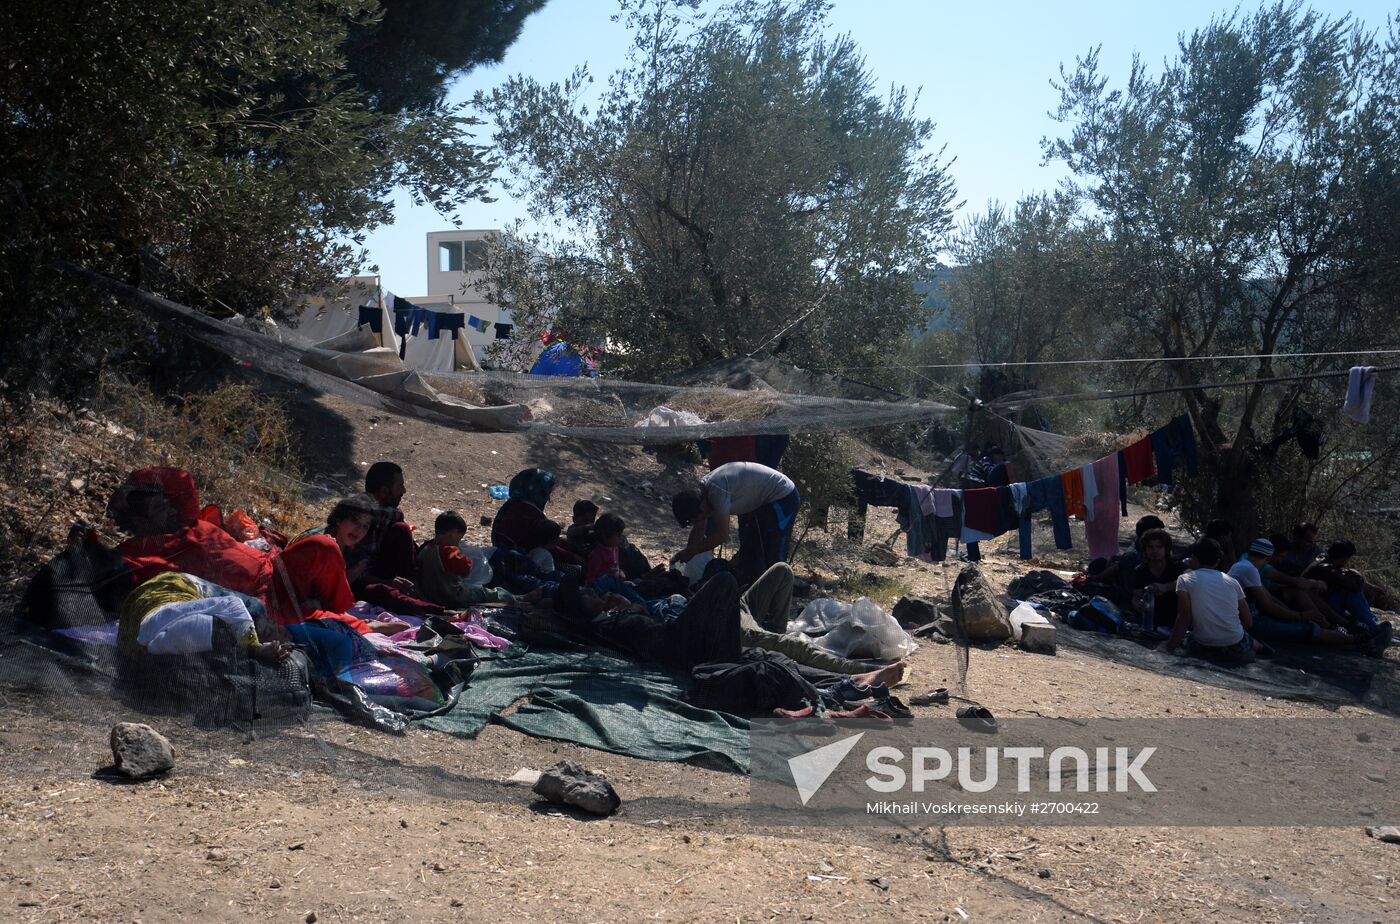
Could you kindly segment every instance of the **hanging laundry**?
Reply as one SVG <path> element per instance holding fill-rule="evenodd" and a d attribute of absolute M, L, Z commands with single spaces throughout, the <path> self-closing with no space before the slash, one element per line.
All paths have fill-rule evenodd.
<path fill-rule="evenodd" d="M 425 311 L 429 339 L 438 339 L 444 331 L 448 332 L 453 340 L 457 340 L 458 332 L 465 326 L 465 316 L 460 313 L 453 313 Z"/>
<path fill-rule="evenodd" d="M 1120 516 L 1128 516 L 1128 491 L 1127 472 L 1124 451 L 1120 450 L 1116 455 L 1118 470 L 1118 495 L 1120 503 Z"/>
<path fill-rule="evenodd" d="M 1101 489 L 1097 482 L 1097 478 L 1093 464 L 1086 464 L 1079 468 L 1083 485 L 1083 501 L 1086 511 L 1086 522 L 1092 521 L 1096 514 L 1095 501 Z"/>
<path fill-rule="evenodd" d="M 1080 469 L 1076 468 L 1062 473 L 1059 477 L 1062 484 L 1062 491 L 1067 515 L 1087 519 L 1087 512 L 1084 501 L 1084 491 L 1082 474 Z"/>
<path fill-rule="evenodd" d="M 963 523 L 961 535 L 962 541 L 966 543 L 973 543 L 994 538 L 1002 532 L 998 526 L 999 521 L 997 488 L 969 489 L 963 492 Z"/>
<path fill-rule="evenodd" d="M 1346 394 L 1344 402 L 1344 413 L 1353 420 L 1363 424 L 1369 422 L 1370 411 L 1377 375 L 1376 367 L 1362 367 L 1358 366 L 1350 369 Z"/>
<path fill-rule="evenodd" d="M 1122 450 L 1124 465 L 1124 475 L 1129 484 L 1139 484 L 1154 477 L 1156 470 L 1150 438 L 1145 437 Z"/>
<path fill-rule="evenodd" d="M 1175 465 L 1185 463 L 1188 476 L 1195 477 L 1199 472 L 1199 464 L 1195 434 L 1188 415 L 1181 415 L 1151 434 L 1149 438 L 1153 452 L 1157 477 L 1160 483 L 1169 485 L 1173 483 L 1172 470 Z"/>
<path fill-rule="evenodd" d="M 1045 510 L 1050 513 L 1055 545 L 1056 549 L 1067 550 L 1073 547 L 1066 507 L 1063 476 L 1049 476 L 1024 485 L 1025 491 L 1025 501 L 1020 509 L 1019 540 L 1020 557 L 1024 560 L 1030 559 L 1032 552 L 1032 514 Z M 1012 485 L 1013 492 L 1017 485 Z"/>
<path fill-rule="evenodd" d="M 1086 526 L 1086 536 L 1090 558 L 1111 558 L 1119 554 L 1119 526 L 1121 518 L 1118 492 L 1119 486 L 1119 460 L 1116 452 L 1092 464 L 1092 474 L 1097 491 L 1091 503 L 1086 496 L 1086 503 L 1090 505 L 1091 516 Z"/>
<path fill-rule="evenodd" d="M 934 514 L 939 517 L 954 517 L 954 504 L 955 496 L 960 502 L 961 492 L 955 489 L 938 488 L 934 490 Z"/>
<path fill-rule="evenodd" d="M 383 312 L 379 307 L 371 305 L 359 306 L 357 327 L 368 326 L 374 334 L 383 334 Z"/>

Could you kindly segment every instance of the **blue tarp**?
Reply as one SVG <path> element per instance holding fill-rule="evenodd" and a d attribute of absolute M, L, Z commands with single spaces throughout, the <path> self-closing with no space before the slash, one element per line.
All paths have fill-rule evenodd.
<path fill-rule="evenodd" d="M 548 346 L 541 354 L 529 372 L 534 375 L 576 377 L 584 374 L 584 361 L 569 343 L 561 341 Z"/>

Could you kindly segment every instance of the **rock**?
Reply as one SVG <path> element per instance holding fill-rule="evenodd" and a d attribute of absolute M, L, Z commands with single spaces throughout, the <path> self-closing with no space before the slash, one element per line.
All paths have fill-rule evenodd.
<path fill-rule="evenodd" d="M 306 913 L 305 920 L 305 924 L 316 924 L 318 917 L 316 913 L 314 911 Z"/>
<path fill-rule="evenodd" d="M 1044 879 L 1050 879 L 1052 875 L 1051 871 L 1047 868 L 1041 868 L 1038 872 L 1039 878 Z"/>
<path fill-rule="evenodd" d="M 940 617 L 939 608 L 931 601 L 917 596 L 907 595 L 900 598 L 893 607 L 892 615 L 903 628 L 919 627 L 936 622 Z"/>
<path fill-rule="evenodd" d="M 556 804 L 571 805 L 593 814 L 602 816 L 611 815 L 620 805 L 620 798 L 605 777 L 587 770 L 575 761 L 564 759 L 545 771 L 533 787 L 533 792 Z"/>
<path fill-rule="evenodd" d="M 290 845 L 286 848 L 290 851 L 300 851 L 305 849 L 305 842 L 296 842 Z"/>
<path fill-rule="evenodd" d="M 1378 772 L 1370 772 L 1363 775 L 1369 781 L 1383 784 L 1387 782 L 1387 778 L 1385 775 Z"/>
<path fill-rule="evenodd" d="M 867 881 L 881 891 L 888 891 L 890 887 L 889 879 L 883 877 L 882 877 L 868 879 Z"/>
<path fill-rule="evenodd" d="M 1056 627 L 1052 624 L 1029 623 L 1022 626 L 1022 635 L 1019 644 L 1023 650 L 1049 654 L 1056 654 Z"/>
<path fill-rule="evenodd" d="M 206 859 L 215 862 L 223 862 L 227 860 L 227 855 L 224 851 L 216 849 L 209 849 L 206 854 Z"/>
<path fill-rule="evenodd" d="M 1012 637 L 1013 632 L 1008 609 L 975 564 L 968 564 L 961 571 L 955 583 L 950 602 L 951 614 L 963 639 L 973 642 L 1000 642 Z"/>
<path fill-rule="evenodd" d="M 872 545 L 865 548 L 862 552 L 862 560 L 869 564 L 888 567 L 896 567 L 900 562 L 898 554 L 888 546 L 882 545 Z"/>
<path fill-rule="evenodd" d="M 526 767 L 522 767 L 506 780 L 506 783 L 511 784 L 525 785 L 533 787 L 538 782 L 542 775 L 540 771 Z"/>
<path fill-rule="evenodd" d="M 482 527 L 489 526 L 492 524 L 493 518 L 488 515 L 481 515 L 479 522 Z"/>
<path fill-rule="evenodd" d="M 1376 839 L 1386 843 L 1400 843 L 1400 826 L 1373 826 L 1366 829 L 1368 835 Z"/>
<path fill-rule="evenodd" d="M 146 779 L 169 771 L 175 765 L 173 748 L 168 740 L 148 725 L 137 723 L 119 723 L 111 730 L 110 743 L 114 758 L 114 768 L 124 776 L 134 779 Z"/>

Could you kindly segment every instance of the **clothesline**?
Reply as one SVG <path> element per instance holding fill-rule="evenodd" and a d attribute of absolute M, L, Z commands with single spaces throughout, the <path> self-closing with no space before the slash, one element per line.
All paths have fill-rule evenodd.
<path fill-rule="evenodd" d="M 961 369 L 1088 365 L 1163 363 L 1265 359 L 1288 359 L 1324 357 L 1400 355 L 1400 348 L 1340 351 L 1252 354 L 1198 355 L 1179 357 L 1146 357 L 1025 361 L 921 364 L 896 364 L 877 366 L 836 366 L 837 371 L 853 371 L 879 369 Z"/>
<path fill-rule="evenodd" d="M 908 555 L 927 561 L 945 560 L 949 538 L 969 545 L 969 559 L 977 560 L 976 544 L 1014 530 L 1018 532 L 1021 559 L 1031 558 L 1031 515 L 1043 511 L 1050 513 L 1056 548 L 1063 550 L 1072 548 L 1068 519 L 1072 515 L 1084 518 L 1090 557 L 1110 557 L 1118 553 L 1120 517 L 1127 513 L 1127 487 L 1154 478 L 1171 484 L 1174 469 L 1183 465 L 1188 476 L 1197 475 L 1199 462 L 1195 437 L 1189 417 L 1183 414 L 1139 440 L 1092 463 L 1031 481 L 962 490 L 901 482 L 863 472 L 853 472 L 857 496 L 862 505 L 893 506 L 900 510 L 900 524 L 906 530 Z"/>
<path fill-rule="evenodd" d="M 1128 391 L 1104 391 L 1087 394 L 1066 393 L 1055 395 L 1036 395 L 1036 401 L 1096 401 L 1200 390 L 1211 390 L 1260 384 L 1270 384 L 1297 381 L 1349 377 L 1349 369 L 1243 380 L 1220 383 L 1205 383 L 1193 385 L 1166 386 L 1157 388 Z M 1375 368 L 1376 372 L 1388 372 L 1400 370 L 1400 364 Z"/>

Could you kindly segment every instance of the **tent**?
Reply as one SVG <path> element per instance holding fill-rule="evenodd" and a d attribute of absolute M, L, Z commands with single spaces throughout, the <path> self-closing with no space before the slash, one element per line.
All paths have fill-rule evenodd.
<path fill-rule="evenodd" d="M 585 363 L 578 351 L 565 341 L 558 341 L 548 346 L 540 355 L 530 370 L 530 375 L 573 377 L 584 375 Z"/>

